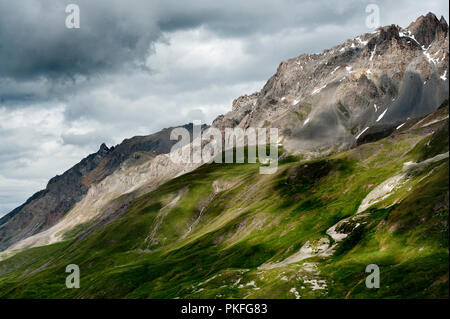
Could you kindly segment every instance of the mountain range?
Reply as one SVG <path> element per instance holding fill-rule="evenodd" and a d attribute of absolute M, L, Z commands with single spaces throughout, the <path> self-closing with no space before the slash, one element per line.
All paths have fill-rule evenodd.
<path fill-rule="evenodd" d="M 224 132 L 226 128 L 278 128 L 279 166 L 275 175 L 260 175 L 257 164 L 194 163 L 183 164 L 171 162 L 170 153 L 176 141 L 170 139 L 171 127 L 148 136 L 133 137 L 110 149 L 103 143 L 98 150 L 64 173 L 51 179 L 47 186 L 0 220 L 0 297 L 45 298 L 64 297 L 91 298 L 365 298 L 448 297 L 448 209 L 449 205 L 448 170 L 448 101 L 449 39 L 447 22 L 431 13 L 420 17 L 406 28 L 390 25 L 356 37 L 317 54 L 304 54 L 280 63 L 277 70 L 260 91 L 234 99 L 231 111 L 216 118 L 210 126 Z M 365 266 L 376 263 L 382 272 L 381 289 L 367 289 L 364 284 Z M 80 265 L 82 280 L 81 289 L 66 289 L 64 268 L 69 264 Z M 182 126 L 192 134 L 193 123 Z"/>

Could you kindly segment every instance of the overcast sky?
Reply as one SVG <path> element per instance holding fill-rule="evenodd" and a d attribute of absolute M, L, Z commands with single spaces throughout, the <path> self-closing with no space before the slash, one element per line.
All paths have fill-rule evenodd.
<path fill-rule="evenodd" d="M 49 178 L 62 173 L 90 153 L 97 151 L 102 141 L 114 146 L 130 136 L 150 134 L 165 127 L 183 124 L 198 119 L 209 123 L 218 115 L 230 111 L 233 98 L 260 90 L 281 61 L 306 53 L 319 52 L 356 35 L 371 31 L 365 24 L 366 15 L 365 8 L 370 3 L 379 4 L 381 25 L 396 24 L 405 27 L 419 16 L 431 11 L 448 19 L 448 2 L 443 0 L 415 1 L 295 1 L 291 0 L 243 1 L 191 1 L 47 0 L 24 0 L 20 1 L 0 0 L 0 216 L 19 205 L 35 192 L 45 187 Z M 81 29 L 67 29 L 65 8 L 71 2 L 80 6 Z"/>

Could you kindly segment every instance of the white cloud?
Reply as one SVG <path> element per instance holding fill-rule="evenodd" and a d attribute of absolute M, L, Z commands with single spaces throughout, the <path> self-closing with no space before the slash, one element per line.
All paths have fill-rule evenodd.
<path fill-rule="evenodd" d="M 0 136 L 1 140 L 0 147 L 0 215 L 9 211 L 20 204 L 28 197 L 37 191 L 44 188 L 48 180 L 58 173 L 64 172 L 67 168 L 76 163 L 86 154 L 87 149 L 83 147 L 77 147 L 62 144 L 61 134 L 71 129 L 64 121 L 64 113 L 65 107 L 60 105 L 45 106 L 14 110 L 9 110 L 5 108 L 0 108 Z"/>
<path fill-rule="evenodd" d="M 166 74 L 169 72 L 192 72 L 197 75 L 200 72 L 212 73 L 217 72 L 229 72 L 241 67 L 246 63 L 249 63 L 251 56 L 244 52 L 244 39 L 234 38 L 221 38 L 202 27 L 191 30 L 182 30 L 167 34 L 164 41 L 157 42 L 154 47 L 154 53 L 147 58 L 147 65 L 158 74 Z"/>

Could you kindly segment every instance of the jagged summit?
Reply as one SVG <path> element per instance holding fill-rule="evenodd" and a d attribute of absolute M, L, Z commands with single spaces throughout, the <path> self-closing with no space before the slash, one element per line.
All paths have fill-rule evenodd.
<path fill-rule="evenodd" d="M 429 12 L 426 16 L 421 16 L 408 26 L 407 29 L 414 35 L 416 40 L 423 45 L 428 46 L 436 39 L 443 36 L 444 38 L 448 31 L 448 25 L 443 15 L 439 21 L 433 13 Z"/>
<path fill-rule="evenodd" d="M 105 143 L 103 143 L 100 145 L 99 152 L 108 152 L 110 150 Z"/>
<path fill-rule="evenodd" d="M 440 22 L 443 27 L 448 29 L 448 24 L 443 15 L 442 17 L 441 15 Z"/>
<path fill-rule="evenodd" d="M 434 14 L 430 13 L 419 18 L 404 29 L 397 25 L 390 25 L 379 28 L 373 32 L 357 36 L 318 54 L 304 54 L 280 63 L 275 74 L 268 81 L 260 92 L 237 99 L 233 103 L 232 111 L 219 117 L 213 122 L 213 126 L 221 128 L 231 126 L 278 127 L 282 133 L 281 140 L 290 151 L 304 153 L 310 150 L 314 154 L 325 150 L 344 149 L 357 144 L 362 132 L 369 134 L 380 125 L 393 127 L 402 123 L 408 118 L 424 115 L 436 109 L 448 97 L 448 26 L 445 19 L 438 20 Z"/>

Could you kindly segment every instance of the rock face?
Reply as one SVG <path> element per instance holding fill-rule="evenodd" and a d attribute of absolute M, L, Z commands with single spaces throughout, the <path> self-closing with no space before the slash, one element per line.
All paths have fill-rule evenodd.
<path fill-rule="evenodd" d="M 416 40 L 423 45 L 427 47 L 435 40 L 442 40 L 446 37 L 448 30 L 448 25 L 443 16 L 439 21 L 434 14 L 429 13 L 425 16 L 420 17 L 408 27 L 408 30 L 414 35 Z"/>
<path fill-rule="evenodd" d="M 447 23 L 444 18 L 438 19 L 431 13 L 419 18 L 405 29 L 395 25 L 382 27 L 373 32 L 356 37 L 319 54 L 305 54 L 281 63 L 276 72 L 259 92 L 237 98 L 233 103 L 231 112 L 216 118 L 211 125 L 223 131 L 226 127 L 275 127 L 279 129 L 284 147 L 292 153 L 301 153 L 306 156 L 317 156 L 344 149 L 385 136 L 408 119 L 424 115 L 436 110 L 449 95 L 448 84 L 449 40 Z M 199 165 L 176 165 L 165 155 L 176 141 L 170 141 L 170 129 L 165 129 L 156 134 L 128 139 L 119 145 L 110 149 L 103 144 L 97 153 L 90 155 L 65 173 L 50 180 L 46 189 L 35 194 L 25 203 L 0 220 L 0 251 L 8 247 L 24 248 L 60 240 L 64 231 L 115 209 L 110 203 L 124 194 L 146 192 L 152 186 L 194 169 Z M 184 126 L 192 131 L 192 124 Z"/>
<path fill-rule="evenodd" d="M 40 191 L 35 194 L 22 205 L 0 219 L 0 251 L 25 238 L 46 230 L 55 224 L 86 195 L 91 187 L 99 183 L 118 169 L 127 160 L 133 165 L 148 161 L 159 154 L 168 153 L 175 142 L 170 140 L 171 127 L 148 136 L 139 136 L 127 139 L 115 147 L 108 148 L 104 143 L 97 152 L 90 155 L 60 176 L 56 176 L 50 180 L 45 190 Z M 192 124 L 183 126 L 192 132 Z"/>
<path fill-rule="evenodd" d="M 257 92 L 250 95 L 245 95 L 238 98 L 233 101 L 232 106 L 232 111 L 227 113 L 228 114 L 218 116 L 213 122 L 212 126 L 218 128 L 223 131 L 225 128 L 229 127 L 231 128 L 240 125 L 244 127 L 249 114 L 253 111 L 256 106 L 258 101 L 259 93 Z"/>
<path fill-rule="evenodd" d="M 235 100 L 232 111 L 225 115 L 218 117 L 212 125 L 219 128 L 232 126 L 249 127 L 278 127 L 282 135 L 284 147 L 293 153 L 310 151 L 314 154 L 343 149 L 356 145 L 364 136 L 373 132 L 393 128 L 409 119 L 433 112 L 448 96 L 448 62 L 449 58 L 448 43 L 448 25 L 444 18 L 438 19 L 432 14 L 420 17 L 405 29 L 395 25 L 382 27 L 373 32 L 356 37 L 319 54 L 303 54 L 280 64 L 275 75 L 271 77 L 261 91 L 250 96 L 245 96 Z"/>

